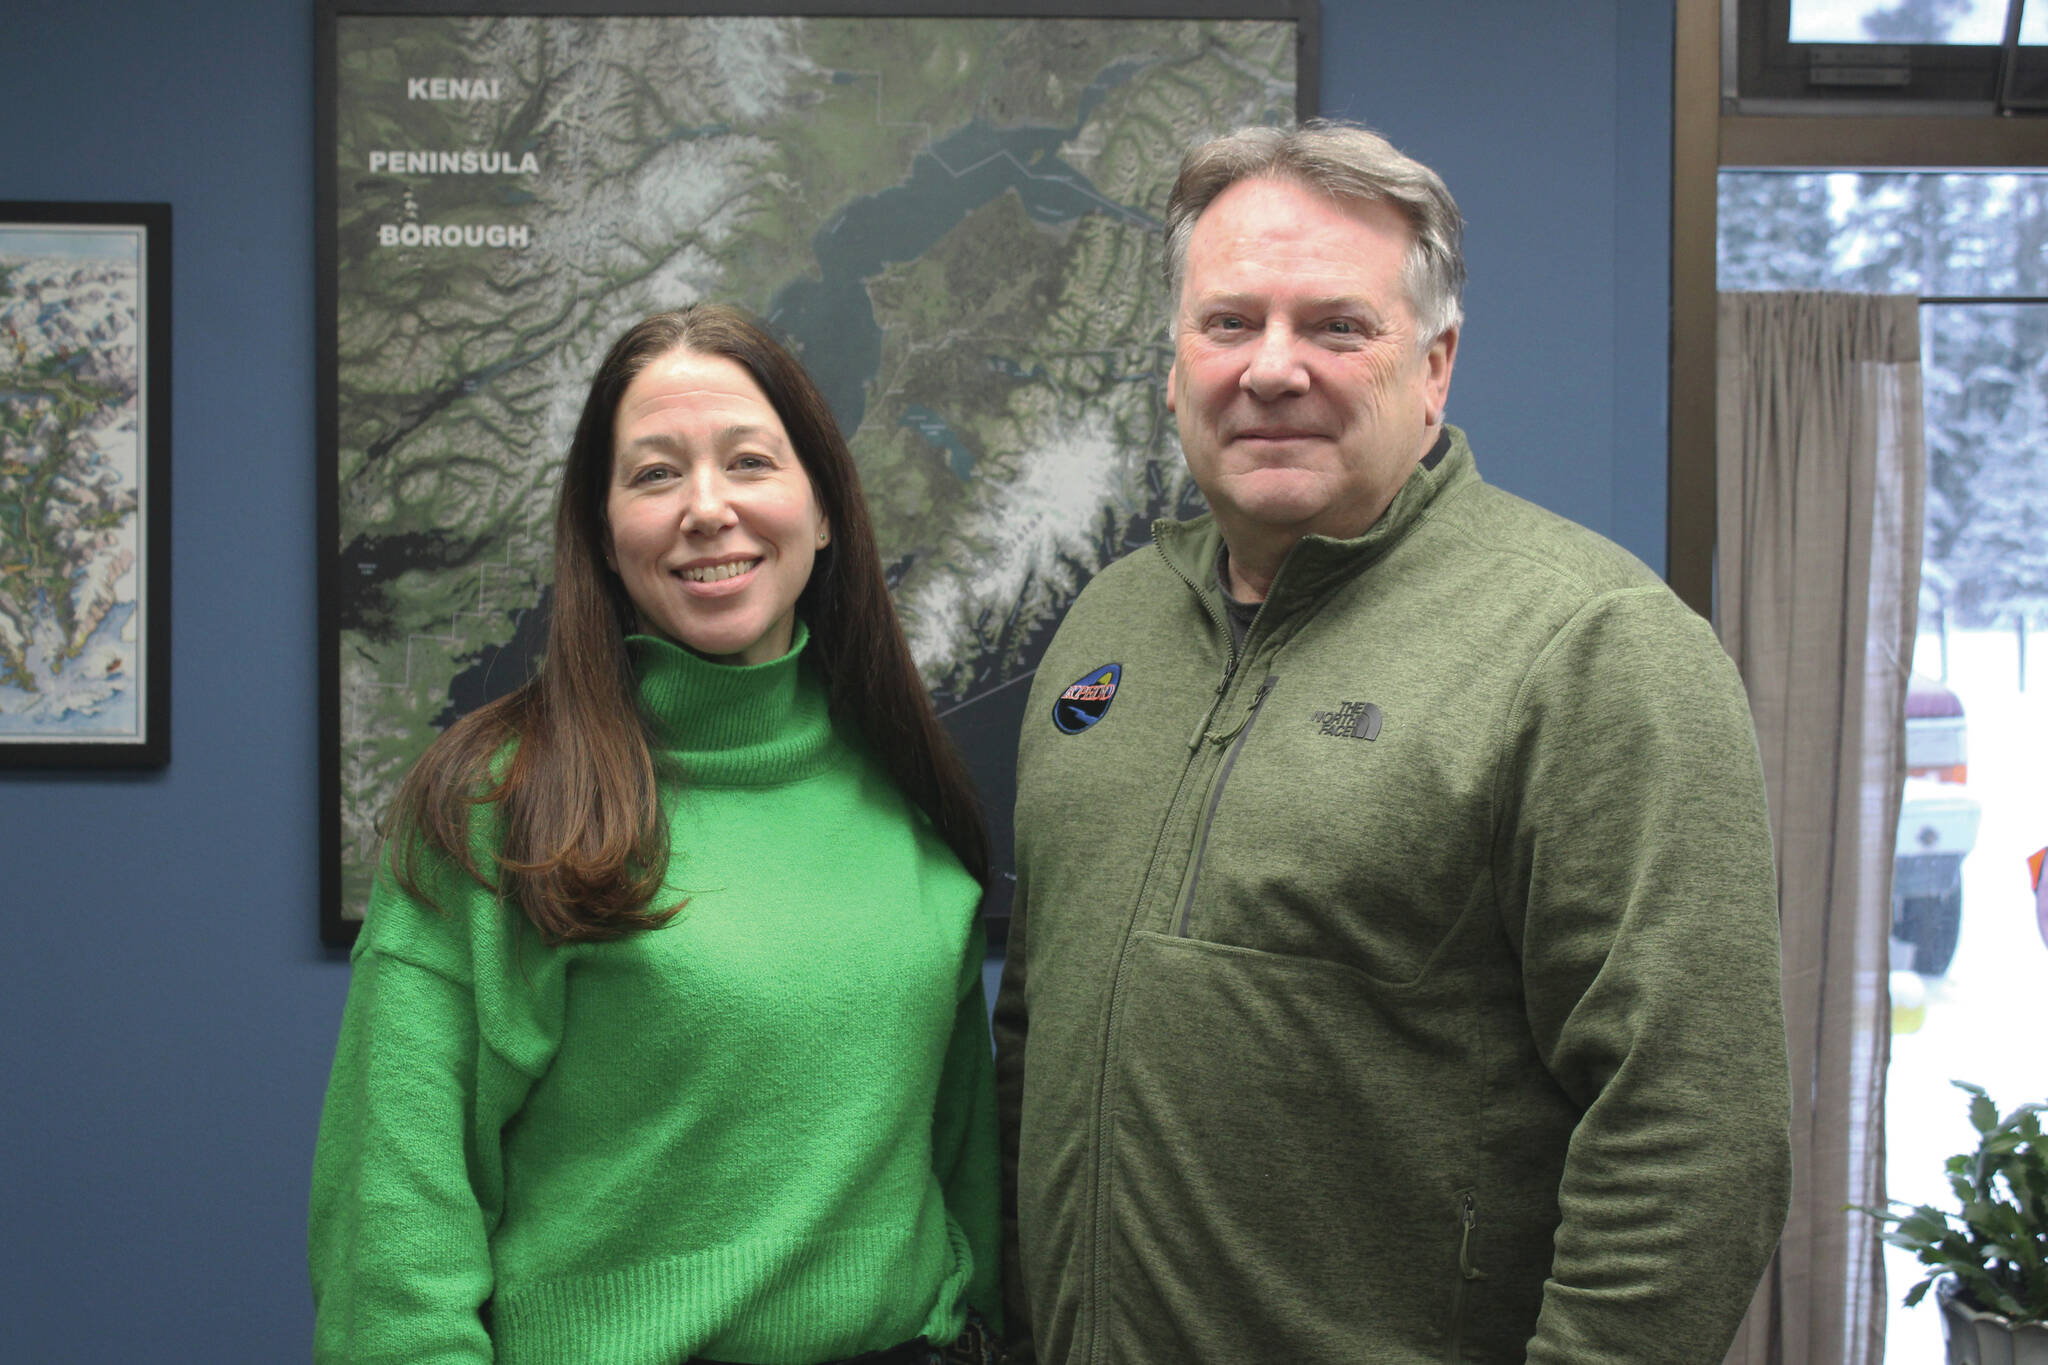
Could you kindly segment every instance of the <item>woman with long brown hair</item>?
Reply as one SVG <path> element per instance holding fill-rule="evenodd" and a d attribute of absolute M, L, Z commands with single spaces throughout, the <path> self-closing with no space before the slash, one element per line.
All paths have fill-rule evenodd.
<path fill-rule="evenodd" d="M 977 908 L 989 854 L 973 787 L 934 714 L 894 615 L 850 453 L 816 387 L 789 353 L 736 309 L 701 305 L 644 319 L 614 344 L 593 381 L 563 471 L 555 516 L 555 581 L 546 653 L 533 681 L 451 726 L 418 762 L 395 800 L 383 869 L 360 938 L 316 1155 L 309 1242 L 317 1309 L 316 1354 L 323 1361 L 747 1362 L 764 1365 L 976 1359 L 998 1310 L 996 1153 Z"/>

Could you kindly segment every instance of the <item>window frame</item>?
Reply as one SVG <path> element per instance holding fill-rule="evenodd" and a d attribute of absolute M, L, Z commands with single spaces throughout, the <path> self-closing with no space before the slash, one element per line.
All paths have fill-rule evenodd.
<path fill-rule="evenodd" d="M 1666 580 L 1684 601 L 1711 618 L 1715 534 L 1715 429 L 1717 176 L 1725 169 L 2037 170 L 2048 166 L 2048 125 L 2035 118 L 1949 112 L 1878 112 L 1864 105 L 1829 106 L 1824 112 L 1760 113 L 1742 107 L 1727 88 L 1724 55 L 1740 36 L 1732 20 L 1758 0 L 1676 0 L 1673 82 L 1672 246 Z"/>
<path fill-rule="evenodd" d="M 1793 0 L 1725 0 L 1724 32 L 1732 31 L 1724 69 L 1725 93 L 1743 113 L 1890 113 L 1937 109 L 1950 114 L 1995 114 L 2003 110 L 2048 107 L 2048 89 L 2019 89 L 2019 6 L 2010 3 L 2000 44 L 1901 44 L 1795 42 L 1789 37 Z M 2039 61 L 2027 63 L 2027 86 L 2041 86 Z"/>

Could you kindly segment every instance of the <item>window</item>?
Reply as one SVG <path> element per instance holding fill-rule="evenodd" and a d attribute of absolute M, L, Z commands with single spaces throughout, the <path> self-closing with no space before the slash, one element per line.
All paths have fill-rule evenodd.
<path fill-rule="evenodd" d="M 1835 107 L 1846 113 L 1887 107 L 1952 106 L 1984 112 L 2048 108 L 2048 0 L 1730 0 L 1735 13 L 1734 96 L 1743 113 L 1762 113 Z"/>
<path fill-rule="evenodd" d="M 1922 297 L 1923 383 L 1929 474 L 1915 696 L 1908 701 L 1907 759 L 1922 774 L 1909 780 L 1895 859 L 1893 954 L 1894 1033 L 1886 1119 L 1887 1181 L 1892 1197 L 1949 1206 L 1940 1160 L 1974 1144 L 1954 1078 L 1984 1084 L 2004 1109 L 2043 1094 L 2037 1002 L 2048 985 L 2048 952 L 2037 934 L 2027 856 L 2048 841 L 2048 611 L 2048 174 L 1722 172 L 1719 178 L 1719 284 L 1722 289 L 1819 288 L 1917 293 Z M 1941 1359 L 1939 1318 L 1930 1306 L 1904 1310 L 1897 1300 L 1921 1275 L 1908 1254 L 1887 1248 L 1889 1360 L 1912 1362 Z"/>

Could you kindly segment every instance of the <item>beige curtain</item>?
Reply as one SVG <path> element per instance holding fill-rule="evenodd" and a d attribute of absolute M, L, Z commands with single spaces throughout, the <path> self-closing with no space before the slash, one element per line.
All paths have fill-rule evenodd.
<path fill-rule="evenodd" d="M 1784 987 L 1792 1073 L 1793 1195 L 1785 1236 L 1728 1358 L 1730 1365 L 1876 1365 L 1883 1357 L 1886 1301 L 1881 1249 L 1870 1221 L 1844 1208 L 1883 1202 L 1883 1093 L 1889 1053 L 1888 949 L 1892 853 L 1902 791 L 1905 692 L 1915 628 L 1925 487 L 1917 301 L 1910 297 L 1812 293 L 1722 294 L 1718 335 L 1716 628 L 1746 682 L 1762 751 L 1778 862 Z"/>

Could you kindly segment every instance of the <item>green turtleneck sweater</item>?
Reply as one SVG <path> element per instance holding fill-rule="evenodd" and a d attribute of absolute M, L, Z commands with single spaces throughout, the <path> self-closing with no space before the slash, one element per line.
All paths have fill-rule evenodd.
<path fill-rule="evenodd" d="M 674 1364 L 695 1355 L 765 1365 L 799 1365 L 961 1331 L 968 1306 L 996 1317 L 996 1154 L 975 883 L 877 765 L 834 727 L 800 635 L 789 655 L 767 664 L 728 668 L 649 637 L 630 642 L 661 769 L 680 778 L 663 790 L 674 850 L 661 905 L 688 902 L 668 926 L 610 942 L 547 948 L 522 915 L 461 874 L 442 875 L 439 910 L 381 881 L 361 932 L 315 1159 L 309 1237 L 319 1361 Z"/>

